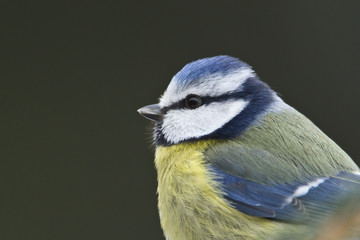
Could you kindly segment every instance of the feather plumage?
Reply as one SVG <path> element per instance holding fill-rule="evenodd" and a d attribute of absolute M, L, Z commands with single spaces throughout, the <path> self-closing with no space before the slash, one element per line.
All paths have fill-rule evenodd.
<path fill-rule="evenodd" d="M 257 239 L 285 239 L 289 235 L 294 239 L 314 239 L 314 229 L 321 225 L 323 219 L 333 214 L 342 202 L 358 188 L 360 180 L 359 169 L 348 155 L 309 120 L 304 116 L 282 101 L 268 85 L 260 81 L 249 65 L 234 58 L 226 56 L 219 56 L 200 60 L 190 63 L 174 76 L 158 105 L 142 108 L 140 112 L 156 122 L 154 139 L 156 145 L 155 164 L 158 174 L 158 202 L 161 224 L 167 239 L 175 240 L 228 239 L 252 240 Z M 195 96 L 202 101 L 196 108 L 188 108 L 187 102 L 188 96 Z"/>

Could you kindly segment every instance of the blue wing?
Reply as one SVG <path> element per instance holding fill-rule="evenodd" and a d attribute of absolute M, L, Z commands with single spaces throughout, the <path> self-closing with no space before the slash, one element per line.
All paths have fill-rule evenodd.
<path fill-rule="evenodd" d="M 332 212 L 341 201 L 341 199 L 345 197 L 355 189 L 359 189 L 360 183 L 360 175 L 354 173 L 342 172 L 334 176 L 314 179 L 308 182 L 294 182 L 290 184 L 279 184 L 267 185 L 258 183 L 235 176 L 223 171 L 211 165 L 210 169 L 215 174 L 223 189 L 224 196 L 234 208 L 248 215 L 266 218 L 281 221 L 301 221 L 307 219 L 311 219 L 315 220 L 326 216 Z"/>

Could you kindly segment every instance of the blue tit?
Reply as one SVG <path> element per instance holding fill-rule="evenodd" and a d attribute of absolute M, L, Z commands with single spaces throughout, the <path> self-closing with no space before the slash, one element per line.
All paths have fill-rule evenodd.
<path fill-rule="evenodd" d="M 155 161 L 158 177 L 158 205 L 161 224 L 166 239 L 175 240 L 226 239 L 278 239 L 286 233 L 306 239 L 313 239 L 306 235 L 307 229 L 316 225 L 318 220 L 332 214 L 338 202 L 360 184 L 359 168 L 347 154 L 308 119 L 286 103 L 265 83 L 261 81 L 249 65 L 235 58 L 228 56 L 216 56 L 195 61 L 188 64 L 174 76 L 158 103 L 140 108 L 137 112 L 154 122 Z"/>

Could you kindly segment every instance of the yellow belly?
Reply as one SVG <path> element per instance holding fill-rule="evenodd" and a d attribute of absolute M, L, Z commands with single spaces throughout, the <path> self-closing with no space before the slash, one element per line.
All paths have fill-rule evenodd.
<path fill-rule="evenodd" d="M 248 216 L 232 208 L 222 196 L 222 192 L 219 190 L 217 182 L 213 180 L 212 173 L 207 170 L 202 153 L 207 146 L 214 143 L 213 141 L 206 140 L 193 143 L 184 143 L 168 147 L 158 147 L 156 151 L 155 163 L 158 173 L 158 204 L 162 228 L 167 239 L 175 240 L 226 239 L 273 239 L 272 235 L 285 227 L 289 229 L 288 224 L 274 222 L 265 219 Z"/>

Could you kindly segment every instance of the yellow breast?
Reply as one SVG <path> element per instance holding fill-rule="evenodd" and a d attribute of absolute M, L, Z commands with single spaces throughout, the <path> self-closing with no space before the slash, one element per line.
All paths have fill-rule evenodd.
<path fill-rule="evenodd" d="M 278 223 L 264 219 L 248 216 L 232 208 L 223 197 L 223 195 L 211 172 L 207 168 L 203 156 L 203 152 L 210 144 L 214 144 L 214 140 L 205 140 L 192 143 L 184 143 L 173 146 L 165 147 L 158 147 L 156 151 L 155 163 L 158 173 L 158 204 L 161 222 L 162 227 L 167 238 L 172 240 L 211 239 L 272 239 L 271 234 L 275 229 L 284 227 L 284 223 Z"/>

